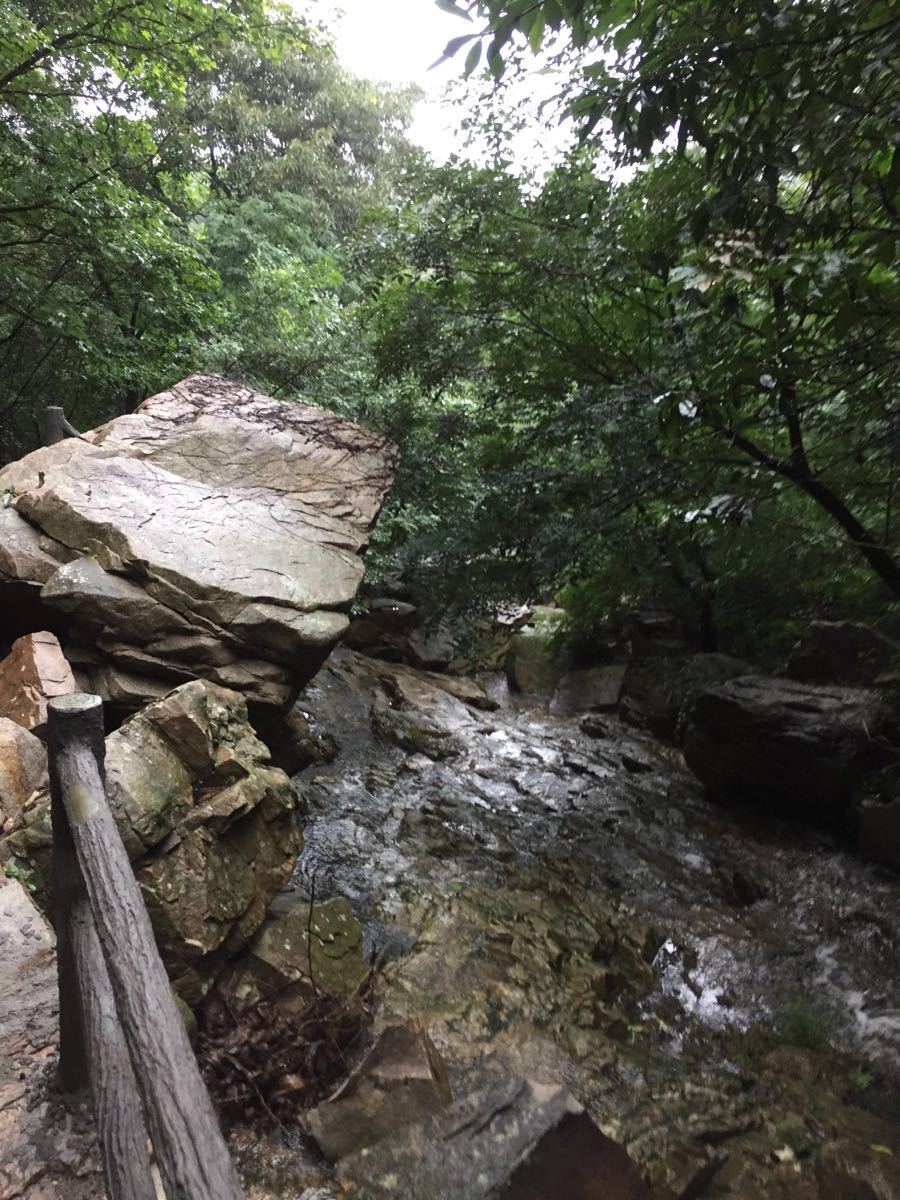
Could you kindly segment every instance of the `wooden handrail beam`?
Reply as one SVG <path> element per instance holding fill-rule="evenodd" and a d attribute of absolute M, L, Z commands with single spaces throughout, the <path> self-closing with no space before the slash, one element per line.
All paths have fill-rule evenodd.
<path fill-rule="evenodd" d="M 52 710 L 48 713 L 53 841 L 53 857 L 60 1011 L 60 1081 L 65 1090 L 76 1091 L 90 1083 L 106 1184 L 108 1200 L 158 1200 L 152 1176 L 145 1122 L 132 1068 L 116 1011 L 113 993 L 64 809 L 58 765 L 68 746 L 79 745 L 92 755 L 102 781 L 105 751 L 102 703 L 97 696 L 81 696 L 62 714 Z"/>
<path fill-rule="evenodd" d="M 96 756 L 84 736 L 60 735 L 60 725 L 84 723 L 84 714 L 101 703 L 97 697 L 74 694 L 54 698 L 48 705 L 50 719 L 55 723 L 55 774 L 92 915 L 108 971 L 117 1012 L 168 1200 L 242 1200 L 241 1188 L 160 959 L 148 914 L 110 810 Z"/>

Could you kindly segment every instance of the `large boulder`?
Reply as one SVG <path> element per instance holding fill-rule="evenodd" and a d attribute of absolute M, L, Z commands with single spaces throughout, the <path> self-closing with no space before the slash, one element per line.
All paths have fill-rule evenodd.
<path fill-rule="evenodd" d="M 107 789 L 116 823 L 134 867 L 164 961 L 178 991 L 188 1003 L 196 1003 L 223 961 L 242 950 L 262 923 L 270 903 L 292 872 L 301 843 L 295 811 L 297 796 L 286 774 L 270 765 L 268 753 L 247 722 L 246 704 L 240 696 L 203 680 L 183 685 L 126 722 L 106 739 Z M 40 896 L 46 900 L 52 890 L 49 798 L 42 792 L 21 813 L 17 828 L 0 842 L 0 850 L 31 872 Z"/>
<path fill-rule="evenodd" d="M 387 440 L 313 407 L 276 401 L 216 376 L 194 376 L 90 433 L 40 449 L 0 471 L 0 491 L 8 500 L 2 522 L 9 527 L 9 546 L 0 557 L 0 601 L 4 585 L 39 587 L 43 609 L 66 617 L 72 640 L 98 650 L 102 666 L 126 671 L 131 692 L 146 678 L 145 699 L 158 695 L 158 680 L 173 684 L 197 678 L 210 679 L 264 705 L 283 707 L 314 673 L 348 625 L 347 612 L 364 571 L 361 556 L 398 462 L 397 449 Z M 110 691 L 102 668 L 92 681 L 104 695 Z"/>
<path fill-rule="evenodd" d="M 900 668 L 900 646 L 880 632 L 862 623 L 847 621 L 813 621 L 793 648 L 787 666 L 787 673 L 795 679 L 811 682 L 869 686 L 885 673 Z"/>
<path fill-rule="evenodd" d="M 547 606 L 535 606 L 529 624 L 521 628 L 511 639 L 505 662 L 507 676 L 511 689 L 526 694 L 553 696 L 568 666 L 558 646 L 558 636 L 567 618 L 564 610 Z"/>
<path fill-rule="evenodd" d="M 650 656 L 632 660 L 628 665 L 622 682 L 620 715 L 627 723 L 646 730 L 665 740 L 679 741 L 684 714 L 694 697 L 714 686 L 750 672 L 750 667 L 740 660 L 716 653 L 699 653 L 687 656 Z"/>
<path fill-rule="evenodd" d="M 417 624 L 417 609 L 414 604 L 389 596 L 368 600 L 366 615 L 354 618 L 341 641 L 349 648 L 371 654 L 389 661 L 402 661 L 408 651 L 408 637 Z"/>
<path fill-rule="evenodd" d="M 552 712 L 568 715 L 587 712 L 610 711 L 617 708 L 620 700 L 626 668 L 626 664 L 611 664 L 609 665 L 567 672 L 560 680 L 550 706 Z"/>
<path fill-rule="evenodd" d="M 621 632 L 628 644 L 633 657 L 667 657 L 684 655 L 689 649 L 683 622 L 677 614 L 667 609 L 651 606 L 640 606 L 624 611 L 619 620 Z"/>
<path fill-rule="evenodd" d="M 724 799 L 747 803 L 789 814 L 831 819 L 845 811 L 855 787 L 890 755 L 884 737 L 891 734 L 890 717 L 878 694 L 870 690 L 814 686 L 790 680 L 744 675 L 698 695 L 688 710 L 684 744 L 684 756 L 690 768 L 713 793 Z"/>
<path fill-rule="evenodd" d="M 0 485 L 0 496 L 4 497 L 0 508 L 0 582 L 24 581 L 33 586 L 39 586 L 47 581 L 69 555 L 64 553 L 59 558 L 59 548 L 52 540 L 43 537 L 15 511 L 11 503 L 16 493 L 11 484 Z"/>

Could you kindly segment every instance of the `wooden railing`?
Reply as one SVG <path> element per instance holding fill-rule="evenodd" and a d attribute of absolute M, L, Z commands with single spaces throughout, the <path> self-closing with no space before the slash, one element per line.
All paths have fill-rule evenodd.
<path fill-rule="evenodd" d="M 91 1087 L 109 1200 L 159 1200 L 151 1167 L 150 1144 L 167 1200 L 240 1200 L 242 1192 L 158 952 L 147 912 L 107 800 L 105 788 L 103 707 L 100 697 L 78 693 L 51 699 L 48 708 L 54 879 L 60 1011 L 60 1083 L 67 1092 Z"/>

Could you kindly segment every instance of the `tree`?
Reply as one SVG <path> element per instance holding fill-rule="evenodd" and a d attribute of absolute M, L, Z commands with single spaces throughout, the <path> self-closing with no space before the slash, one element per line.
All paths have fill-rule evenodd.
<path fill-rule="evenodd" d="M 288 392 L 307 383 L 324 360 L 336 312 L 351 299 L 335 258 L 338 244 L 369 206 L 386 201 L 411 151 L 403 136 L 411 97 L 377 89 L 342 72 L 324 35 L 288 11 L 254 0 L 223 4 L 192 0 L 172 6 L 160 0 L 69 0 L 49 7 L 20 0 L 0 0 L 5 36 L 0 56 L 0 348 L 0 453 L 8 456 L 35 442 L 38 413 L 48 402 L 63 403 L 72 419 L 86 426 L 115 415 L 191 370 L 217 365 Z"/>
<path fill-rule="evenodd" d="M 201 357 L 206 366 L 245 377 L 278 396 L 313 398 L 321 392 L 330 408 L 353 395 L 361 380 L 353 367 L 366 355 L 352 316 L 367 265 L 346 262 L 345 244 L 369 213 L 392 202 L 405 169 L 422 156 L 406 139 L 414 94 L 410 89 L 386 90 L 350 76 L 340 66 L 331 46 L 305 35 L 267 54 L 248 46 L 234 46 L 220 65 L 193 81 L 188 93 L 192 129 L 199 131 L 198 162 L 210 187 L 200 214 L 204 247 L 224 286 L 217 318 L 207 331 Z"/>
<path fill-rule="evenodd" d="M 186 76 L 207 69 L 231 38 L 250 38 L 268 23 L 261 0 L 242 0 L 226 7 L 190 0 L 173 7 L 158 0 L 66 0 L 51 5 L 5 0 L 0 5 L 5 37 L 0 52 L 0 247 L 0 420 L 9 450 L 29 434 L 34 411 L 50 400 L 66 403 L 72 416 L 90 421 L 117 405 L 128 405 L 185 361 L 190 349 L 182 332 L 195 330 L 206 292 L 215 286 L 195 240 L 180 216 L 189 206 L 189 164 L 184 153 L 183 108 Z"/>
<path fill-rule="evenodd" d="M 416 154 L 406 137 L 416 92 L 411 88 L 385 89 L 354 77 L 340 67 L 333 47 L 307 33 L 264 54 L 255 45 L 234 43 L 216 66 L 193 79 L 189 89 L 188 118 L 197 131 L 212 190 L 217 197 L 238 201 L 286 193 L 302 196 L 308 205 L 317 207 L 321 238 L 328 242 L 351 232 L 363 211 L 385 202 L 392 194 L 399 176 Z"/>
<path fill-rule="evenodd" d="M 762 469 L 800 489 L 833 520 L 893 595 L 900 596 L 900 566 L 891 545 L 898 416 L 898 278 L 896 268 L 900 150 L 890 141 L 900 116 L 900 83 L 893 65 L 900 20 L 895 4 L 850 0 L 815 0 L 786 4 L 763 0 L 731 7 L 704 0 L 685 9 L 657 0 L 639 5 L 578 0 L 441 0 L 442 6 L 476 19 L 476 30 L 450 42 L 449 54 L 468 46 L 467 68 L 473 71 L 482 54 L 495 77 L 550 38 L 547 52 L 567 73 L 559 100 L 587 143 L 602 130 L 611 131 L 620 164 L 657 160 L 668 143 L 702 175 L 702 186 L 687 190 L 677 211 L 678 227 L 646 249 L 642 269 L 665 304 L 672 365 L 663 393 L 670 423 L 690 438 L 698 425 L 745 458 L 748 474 Z"/>
<path fill-rule="evenodd" d="M 461 479 L 436 509 L 402 480 L 398 500 L 410 494 L 413 510 L 431 512 L 420 533 L 408 519 L 397 532 L 405 561 L 429 562 L 428 594 L 436 594 L 435 577 L 461 585 L 463 604 L 478 596 L 535 598 L 565 587 L 577 619 L 587 625 L 623 602 L 653 599 L 681 610 L 701 646 L 723 645 L 758 658 L 770 629 L 774 655 L 785 648 L 807 615 L 878 611 L 878 600 L 808 499 L 777 473 L 758 470 L 696 408 L 701 385 L 710 405 L 721 389 L 717 370 L 733 370 L 747 352 L 722 340 L 729 324 L 708 301 L 719 281 L 696 277 L 696 246 L 682 220 L 706 195 L 707 175 L 698 155 L 663 154 L 627 179 L 603 180 L 586 150 L 554 170 L 542 183 L 516 180 L 506 169 L 447 168 L 422 172 L 414 199 L 380 241 L 371 269 L 385 280 L 369 307 L 368 322 L 382 379 L 415 380 L 430 399 L 432 424 L 413 431 L 417 477 L 439 462 L 438 421 L 453 419 Z M 879 415 L 874 394 L 854 422 L 828 407 L 816 424 L 816 453 L 841 453 Z M 880 481 L 868 461 L 841 475 L 846 496 L 860 512 L 878 512 Z M 752 293 L 756 280 L 734 259 L 738 284 Z M 779 434 L 758 421 L 753 435 L 774 445 Z M 766 306 L 750 300 L 752 319 L 766 320 Z"/>

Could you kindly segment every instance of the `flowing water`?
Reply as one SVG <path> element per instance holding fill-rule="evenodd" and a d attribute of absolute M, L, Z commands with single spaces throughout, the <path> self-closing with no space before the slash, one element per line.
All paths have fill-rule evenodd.
<path fill-rule="evenodd" d="M 575 718 L 557 717 L 538 703 L 513 702 L 499 678 L 484 681 L 500 708 L 483 712 L 464 705 L 420 677 L 406 676 L 405 691 L 368 660 L 339 652 L 301 700 L 312 720 L 341 743 L 335 762 L 309 768 L 297 778 L 307 810 L 303 851 L 293 885 L 319 898 L 345 896 L 364 926 L 367 952 L 379 966 L 378 1021 L 422 1019 L 446 1060 L 457 1090 L 510 1072 L 566 1082 L 606 1130 L 618 1136 L 650 1175 L 674 1195 L 823 1196 L 806 1163 L 864 1152 L 894 1170 L 900 1040 L 898 947 L 900 882 L 817 833 L 710 803 L 675 752 L 609 719 L 588 736 Z"/>

